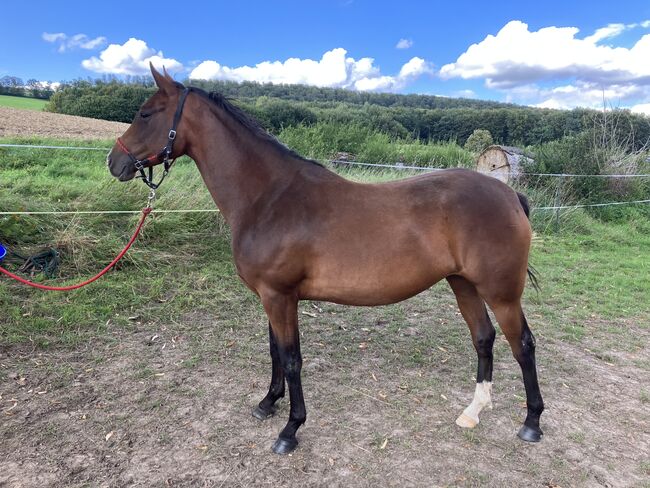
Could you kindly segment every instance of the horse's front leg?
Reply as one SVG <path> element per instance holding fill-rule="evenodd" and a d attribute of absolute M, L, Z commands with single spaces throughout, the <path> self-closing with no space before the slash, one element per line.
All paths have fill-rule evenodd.
<path fill-rule="evenodd" d="M 284 454 L 292 452 L 297 446 L 296 432 L 306 419 L 306 412 L 301 382 L 301 375 L 302 359 L 300 351 L 297 310 L 298 299 L 293 295 L 285 294 L 269 291 L 261 294 L 262 302 L 269 319 L 271 327 L 271 331 L 276 343 L 280 364 L 289 387 L 290 399 L 290 413 L 288 422 L 273 445 L 272 449 L 275 453 Z"/>
<path fill-rule="evenodd" d="M 272 362 L 272 377 L 268 392 L 264 398 L 253 411 L 252 415 L 260 420 L 264 420 L 272 416 L 275 412 L 275 404 L 278 399 L 284 397 L 285 391 L 285 378 L 276 341 L 270 321 L 269 323 L 269 338 L 270 354 Z"/>

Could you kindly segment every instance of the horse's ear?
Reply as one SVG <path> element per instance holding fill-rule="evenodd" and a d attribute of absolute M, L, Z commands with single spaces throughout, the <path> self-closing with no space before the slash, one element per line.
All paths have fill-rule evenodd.
<path fill-rule="evenodd" d="M 163 64 L 163 69 L 164 77 L 168 80 L 173 83 L 175 80 L 171 77 L 167 71 L 165 66 Z"/>
<path fill-rule="evenodd" d="M 164 76 L 157 71 L 150 61 L 150 67 L 151 73 L 158 88 L 167 93 L 171 92 L 171 88 L 173 87 L 173 81 L 166 72 L 164 69 L 165 74 Z"/>

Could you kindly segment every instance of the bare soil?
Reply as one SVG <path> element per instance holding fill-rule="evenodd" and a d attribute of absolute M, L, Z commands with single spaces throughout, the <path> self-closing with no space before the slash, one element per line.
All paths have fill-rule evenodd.
<path fill-rule="evenodd" d="M 17 109 L 6 107 L 0 107 L 0 137 L 15 136 L 30 136 L 58 138 L 93 139 L 110 139 L 118 137 L 128 128 L 129 124 L 54 113 Z"/>
<path fill-rule="evenodd" d="M 541 387 L 548 407 L 541 420 L 545 435 L 541 444 L 524 444 L 515 435 L 526 413 L 521 373 L 502 336 L 498 336 L 495 358 L 494 410 L 483 412 L 479 426 L 470 431 L 458 429 L 453 420 L 472 399 L 475 358 L 467 329 L 456 311 L 452 296 L 443 287 L 436 288 L 396 306 L 368 309 L 304 303 L 301 307 L 304 387 L 309 419 L 299 432 L 299 449 L 286 458 L 273 454 L 269 448 L 288 417 L 288 400 L 284 399 L 276 416 L 262 423 L 249 414 L 265 393 L 270 376 L 265 323 L 260 311 L 254 324 L 233 329 L 220 314 L 197 311 L 175 324 L 144 317 L 129 330 L 117 329 L 78 350 L 15 348 L 0 350 L 0 454 L 0 486 L 20 487 L 141 486 L 463 486 L 615 487 L 648 486 L 650 442 L 648 335 L 631 323 L 596 322 L 586 324 L 590 347 L 551 339 L 542 323 L 536 330 Z M 611 346 L 606 326 L 618 326 L 640 338 L 636 346 Z M 603 356 L 592 352 L 605 344 L 610 354 Z"/>

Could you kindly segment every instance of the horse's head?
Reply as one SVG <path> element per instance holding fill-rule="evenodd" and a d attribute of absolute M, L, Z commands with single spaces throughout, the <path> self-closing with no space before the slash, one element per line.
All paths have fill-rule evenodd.
<path fill-rule="evenodd" d="M 183 154 L 184 146 L 184 139 L 179 130 L 179 136 L 173 140 L 173 154 L 171 150 L 172 136 L 170 132 L 183 90 L 183 86 L 172 79 L 166 71 L 162 75 L 150 64 L 153 77 L 158 88 L 157 92 L 144 103 L 136 115 L 131 125 L 121 137 L 119 137 L 107 157 L 107 164 L 112 175 L 122 181 L 127 181 L 133 179 L 138 169 L 138 164 L 147 167 L 155 166 L 165 161 L 165 149 L 169 148 L 170 152 L 166 158 L 172 159 Z"/>

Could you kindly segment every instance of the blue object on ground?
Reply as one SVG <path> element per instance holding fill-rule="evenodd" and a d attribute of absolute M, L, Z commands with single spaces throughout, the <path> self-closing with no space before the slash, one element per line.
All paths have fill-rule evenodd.
<path fill-rule="evenodd" d="M 5 248 L 0 243 L 0 263 L 6 255 L 7 252 Z"/>

